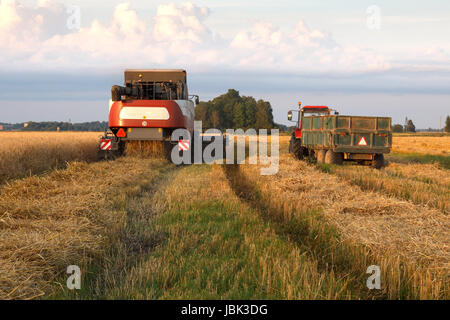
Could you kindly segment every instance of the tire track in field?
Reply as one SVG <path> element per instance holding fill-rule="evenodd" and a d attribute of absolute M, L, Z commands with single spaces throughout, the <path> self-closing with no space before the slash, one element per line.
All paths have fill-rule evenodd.
<path fill-rule="evenodd" d="M 122 206 L 127 198 L 141 191 L 141 187 L 153 179 L 158 170 L 162 170 L 169 165 L 156 159 L 141 160 L 127 159 L 117 159 L 116 161 L 100 162 L 88 164 L 81 162 L 70 163 L 67 169 L 53 171 L 47 176 L 33 176 L 13 182 L 0 188 L 0 297 L 27 299 L 49 294 L 58 288 L 53 285 L 61 279 L 59 287 L 66 288 L 66 267 L 75 264 L 84 270 L 88 266 L 101 260 L 114 237 L 118 237 L 118 232 L 126 218 L 126 213 Z M 140 181 L 141 177 L 146 177 L 147 181 Z M 155 167 L 160 169 L 150 170 Z"/>
<path fill-rule="evenodd" d="M 259 166 L 228 166 L 224 168 L 230 184 L 237 195 L 258 210 L 264 218 L 278 223 L 280 235 L 287 235 L 320 261 L 325 270 L 331 269 L 339 275 L 346 274 L 358 279 L 370 264 L 380 265 L 385 279 L 389 279 L 383 297 L 394 298 L 441 298 L 449 295 L 442 289 L 447 286 L 444 274 L 448 267 L 448 217 L 436 210 L 419 206 L 374 192 L 362 191 L 359 186 L 354 186 L 339 177 L 321 172 L 305 162 L 292 159 L 289 155 L 281 155 L 279 172 L 273 176 L 259 176 Z M 360 282 L 356 280 L 355 289 L 360 288 Z"/>
<path fill-rule="evenodd" d="M 171 182 L 171 177 L 183 167 L 172 165 L 168 167 L 158 168 L 157 176 L 151 177 L 143 176 L 141 181 L 137 181 L 137 186 L 124 190 L 124 196 L 114 203 L 116 208 L 125 212 L 125 221 L 117 234 L 113 235 L 108 253 L 97 266 L 93 266 L 96 271 L 95 276 L 88 279 L 84 286 L 86 288 L 80 297 L 83 298 L 83 293 L 88 298 L 106 298 L 120 291 L 125 292 L 131 288 L 128 283 L 128 275 L 132 269 L 139 265 L 155 247 L 163 245 L 166 240 L 166 235 L 152 228 L 151 220 L 164 213 L 165 207 L 164 198 L 160 196 Z"/>

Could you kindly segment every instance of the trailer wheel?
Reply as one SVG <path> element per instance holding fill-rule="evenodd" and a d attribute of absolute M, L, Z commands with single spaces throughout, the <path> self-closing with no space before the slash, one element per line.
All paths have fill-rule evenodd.
<path fill-rule="evenodd" d="M 374 158 L 374 160 L 372 160 L 372 164 L 371 165 L 373 168 L 380 169 L 385 166 L 384 155 L 382 154 L 376 154 Z"/>
<path fill-rule="evenodd" d="M 343 162 L 343 155 L 342 153 L 338 153 L 331 150 L 327 150 L 325 156 L 325 163 L 328 164 L 336 164 L 341 165 Z"/>
<path fill-rule="evenodd" d="M 317 163 L 325 163 L 325 158 L 327 150 L 323 149 L 321 149 L 317 151 L 316 154 Z"/>

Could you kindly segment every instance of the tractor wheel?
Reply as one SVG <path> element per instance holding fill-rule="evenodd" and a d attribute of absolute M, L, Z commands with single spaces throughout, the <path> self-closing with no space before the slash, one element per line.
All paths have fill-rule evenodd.
<path fill-rule="evenodd" d="M 371 165 L 373 168 L 380 169 L 384 166 L 385 166 L 384 155 L 382 154 L 376 154 L 374 158 L 374 160 L 372 160 L 372 164 Z"/>
<path fill-rule="evenodd" d="M 301 140 L 300 139 L 296 139 L 293 141 L 292 148 L 292 152 L 296 158 L 300 160 L 303 159 L 305 152 L 304 154 L 304 149 L 301 144 Z"/>
<path fill-rule="evenodd" d="M 336 164 L 341 165 L 343 162 L 343 155 L 342 153 L 338 153 L 331 150 L 327 150 L 325 156 L 325 163 L 328 164 Z"/>
<path fill-rule="evenodd" d="M 297 140 L 295 136 L 295 132 L 293 132 L 290 139 L 289 144 L 289 149 L 288 147 L 289 153 L 294 153 L 294 145 L 296 140 Z"/>
<path fill-rule="evenodd" d="M 325 163 L 325 157 L 327 150 L 323 149 L 321 149 L 317 151 L 316 154 L 317 163 Z"/>

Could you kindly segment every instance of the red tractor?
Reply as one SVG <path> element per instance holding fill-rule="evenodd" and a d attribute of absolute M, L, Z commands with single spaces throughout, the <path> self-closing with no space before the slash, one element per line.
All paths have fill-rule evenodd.
<path fill-rule="evenodd" d="M 288 120 L 292 120 L 293 116 L 293 112 L 299 112 L 296 128 L 292 135 L 289 146 L 289 152 L 294 154 L 299 160 L 306 156 L 315 158 L 318 163 L 335 164 L 341 164 L 345 161 L 351 161 L 366 165 L 370 165 L 376 168 L 380 168 L 384 166 L 384 154 L 389 153 L 392 145 L 391 118 L 387 117 L 347 116 L 340 115 L 336 112 L 331 116 L 331 109 L 326 106 L 306 106 L 300 108 L 301 104 L 299 102 L 299 110 L 291 110 L 288 114 Z"/>
<path fill-rule="evenodd" d="M 186 70 L 126 70 L 124 87 L 116 85 L 111 88 L 112 97 L 109 110 L 109 128 L 100 140 L 99 149 L 103 157 L 123 155 L 126 143 L 133 141 L 155 141 L 166 149 L 179 142 L 171 142 L 171 133 L 177 129 L 186 129 L 192 135 L 194 123 L 194 107 L 198 102 L 198 95 L 189 96 L 188 92 Z M 189 140 L 187 144 L 189 149 Z"/>

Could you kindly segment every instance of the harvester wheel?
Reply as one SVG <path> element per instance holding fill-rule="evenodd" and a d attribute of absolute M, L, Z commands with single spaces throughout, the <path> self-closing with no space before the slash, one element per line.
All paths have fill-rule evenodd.
<path fill-rule="evenodd" d="M 338 153 L 331 150 L 327 150 L 325 156 L 325 163 L 328 164 L 336 164 L 341 165 L 343 162 L 343 155 L 342 153 Z"/>
<path fill-rule="evenodd" d="M 372 160 L 372 165 L 371 165 L 373 168 L 380 169 L 384 166 L 385 166 L 384 155 L 382 154 L 376 154 L 374 158 L 374 160 Z"/>
<path fill-rule="evenodd" d="M 325 161 L 325 157 L 327 150 L 323 149 L 321 149 L 317 151 L 316 154 L 317 163 L 324 163 Z"/>

